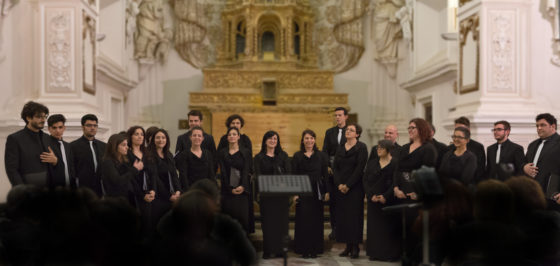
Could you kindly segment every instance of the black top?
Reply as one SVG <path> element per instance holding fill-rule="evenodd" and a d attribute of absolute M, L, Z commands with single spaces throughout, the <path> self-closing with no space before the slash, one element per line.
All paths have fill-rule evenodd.
<path fill-rule="evenodd" d="M 433 140 L 432 138 L 432 143 L 436 149 L 437 151 L 437 155 L 436 168 L 440 168 L 439 167 L 443 158 L 444 154 L 448 151 L 449 147 L 443 143 L 438 141 L 434 138 Z"/>
<path fill-rule="evenodd" d="M 308 157 L 301 151 L 296 152 L 293 156 L 292 161 L 292 173 L 298 175 L 308 175 L 310 179 L 310 183 L 313 189 L 313 195 L 321 195 L 321 198 L 326 192 L 326 182 L 328 175 L 328 158 L 326 154 L 317 150 L 315 150 L 312 155 Z"/>
<path fill-rule="evenodd" d="M 231 191 L 233 189 L 230 185 L 230 171 L 231 167 L 237 168 L 240 172 L 240 184 L 244 189 L 244 193 L 250 193 L 249 179 L 249 175 L 251 164 L 252 159 L 250 154 L 248 150 L 244 148 L 240 147 L 238 152 L 232 155 L 229 154 L 229 149 L 227 147 L 218 151 L 217 156 L 218 165 L 220 170 L 221 189 L 222 195 L 233 195 Z"/>
<path fill-rule="evenodd" d="M 365 144 L 359 141 L 347 151 L 344 146 L 340 146 L 335 155 L 333 168 L 334 176 L 333 180 L 336 188 L 339 184 L 344 184 L 351 189 L 355 186 L 362 186 L 363 171 L 367 162 L 367 148 Z"/>
<path fill-rule="evenodd" d="M 181 152 L 185 150 L 189 150 L 190 149 L 192 144 L 190 138 L 190 136 L 192 132 L 190 130 L 185 133 L 179 136 L 178 135 L 175 151 L 175 155 L 177 155 Z M 211 154 L 213 158 L 215 157 L 216 149 L 215 143 L 213 137 L 205 132 L 203 132 L 203 136 L 204 138 L 201 144 L 201 148 L 204 149 L 208 150 Z"/>
<path fill-rule="evenodd" d="M 405 194 L 407 193 L 414 192 L 413 181 L 411 174 L 412 171 L 418 169 L 423 165 L 430 167 L 434 167 L 437 160 L 437 153 L 436 149 L 431 142 L 427 142 L 416 149 L 411 153 L 409 153 L 411 143 L 408 143 L 402 146 L 396 160 L 397 163 L 395 167 L 395 171 L 393 181 L 393 187 L 398 186 Z"/>
<path fill-rule="evenodd" d="M 74 161 L 72 149 L 70 143 L 57 139 L 51 136 L 52 145 L 52 149 L 54 153 L 58 159 L 57 165 L 53 167 L 54 171 L 53 186 L 64 186 L 68 185 L 73 188 L 77 188 L 75 168 L 74 165 Z M 60 141 L 64 147 L 65 154 L 69 177 L 70 184 L 66 184 L 66 180 L 65 165 L 64 161 Z"/>
<path fill-rule="evenodd" d="M 138 195 L 148 194 L 150 190 L 155 190 L 155 177 L 149 174 L 146 170 L 146 168 L 142 169 L 144 170 L 139 171 L 135 177 L 135 181 L 137 185 L 135 193 Z M 138 158 L 130 149 L 127 154 L 129 167 L 133 167 L 134 161 L 142 161 L 145 167 L 147 165 L 146 154 L 144 154 L 142 159 Z"/>
<path fill-rule="evenodd" d="M 105 196 L 118 197 L 124 197 L 130 200 L 130 196 L 133 195 L 136 190 L 137 185 L 135 179 L 138 173 L 138 170 L 127 163 L 121 163 L 112 159 L 107 158 L 102 161 L 100 169 L 101 173 L 101 177 L 105 191 Z"/>
<path fill-rule="evenodd" d="M 165 201 L 169 201 L 170 197 L 177 191 L 181 191 L 181 187 L 177 173 L 174 160 L 171 153 L 168 153 L 166 157 L 162 158 L 156 154 L 154 159 L 150 159 L 148 163 L 145 167 L 147 171 L 150 175 L 155 177 L 155 185 L 156 199 L 160 199 Z"/>
<path fill-rule="evenodd" d="M 554 174 L 556 177 L 560 171 L 560 164 L 558 163 L 558 159 L 560 155 L 560 136 L 556 133 L 546 138 L 544 144 L 540 154 L 537 162 L 538 172 L 535 178 L 536 181 L 539 182 L 545 193 L 549 191 L 558 191 L 558 187 L 550 188 L 549 189 L 549 185 L 550 176 Z M 540 138 L 529 144 L 526 155 L 526 163 L 532 163 L 537 151 L 538 147 L 541 142 Z"/>
<path fill-rule="evenodd" d="M 98 165 L 98 169 L 94 168 L 93 157 L 89 141 L 83 136 L 70 143 L 74 157 L 74 166 L 76 170 L 76 176 L 78 180 L 78 186 L 90 188 L 99 195 L 101 195 L 101 191 L 100 178 L 98 174 L 100 165 L 106 149 L 106 143 L 103 142 L 96 139 L 93 140 L 93 145 L 95 152 Z"/>
<path fill-rule="evenodd" d="M 471 138 L 467 144 L 467 150 L 472 152 L 476 157 L 477 159 L 476 164 L 477 162 L 477 167 L 475 173 L 475 179 L 477 183 L 484 179 L 485 175 L 486 161 L 486 156 L 484 146 L 480 143 L 472 139 Z M 448 146 L 448 150 L 454 151 L 456 147 L 452 144 Z"/>
<path fill-rule="evenodd" d="M 368 165 L 370 161 L 378 161 L 379 159 L 379 157 L 377 153 L 377 149 L 378 145 L 376 145 L 372 147 L 368 160 Z M 393 157 L 398 155 L 399 153 L 399 149 L 402 147 L 397 143 L 395 141 L 394 146 L 394 147 L 391 152 L 391 156 Z"/>
<path fill-rule="evenodd" d="M 501 144 L 500 151 L 500 157 L 499 164 L 510 164 L 514 167 L 512 175 L 523 175 L 523 166 L 527 163 L 526 159 L 524 155 L 524 150 L 522 146 L 512 142 L 508 139 Z M 496 162 L 496 157 L 498 146 L 498 142 L 487 147 L 487 157 L 486 172 L 487 178 L 499 179 L 503 180 L 504 179 L 499 173 L 499 166 Z"/>
<path fill-rule="evenodd" d="M 186 149 L 179 153 L 175 158 L 176 165 L 179 172 L 179 178 L 183 191 L 185 191 L 195 182 L 202 179 L 206 178 L 215 181 L 215 174 L 214 161 L 213 156 L 210 151 L 202 148 L 202 154 L 200 158 L 193 153 L 190 149 Z"/>
<path fill-rule="evenodd" d="M 363 180 L 364 188 L 369 203 L 373 195 L 383 195 L 386 200 L 388 201 L 392 199 L 393 191 L 393 177 L 396 163 L 394 157 L 385 167 L 381 168 L 379 161 L 379 159 L 374 161 L 372 160 L 368 161 L 365 172 Z"/>
<path fill-rule="evenodd" d="M 329 165 L 332 169 L 332 161 L 331 161 L 335 155 L 337 150 L 339 146 L 343 145 L 346 143 L 346 139 L 345 134 L 346 126 L 342 128 L 341 137 L 340 143 L 338 143 L 338 136 L 340 127 L 336 126 L 326 130 L 325 135 L 322 151 L 328 155 L 329 159 Z"/>
<path fill-rule="evenodd" d="M 48 163 L 42 163 L 40 159 L 41 153 L 48 152 L 49 145 L 54 150 L 50 137 L 42 131 L 34 132 L 26 127 L 21 130 L 9 135 L 6 140 L 5 157 L 5 166 L 6 172 L 12 186 L 15 186 L 19 184 L 27 184 L 25 176 L 31 174 L 39 173 L 43 172 L 47 180 L 43 180 L 45 184 L 50 184 L 54 174 L 52 165 Z"/>
<path fill-rule="evenodd" d="M 250 155 L 252 159 L 252 143 L 248 136 L 244 134 L 241 134 L 238 142 L 239 146 L 244 148 L 249 151 L 249 155 Z M 227 140 L 227 135 L 223 135 L 220 140 L 217 151 L 218 150 L 219 151 L 230 146 Z"/>
<path fill-rule="evenodd" d="M 457 156 L 453 151 L 449 151 L 443 156 L 441 164 L 439 168 L 439 174 L 441 178 L 455 179 L 461 182 L 465 185 L 476 185 L 475 179 L 476 163 L 476 156 L 471 151 L 467 150 L 460 156 Z"/>
<path fill-rule="evenodd" d="M 291 166 L 288 156 L 286 152 L 282 151 L 282 152 L 273 157 L 269 157 L 264 153 L 260 153 L 255 156 L 254 161 L 254 172 L 256 176 L 263 175 L 272 175 L 289 174 L 291 171 Z"/>

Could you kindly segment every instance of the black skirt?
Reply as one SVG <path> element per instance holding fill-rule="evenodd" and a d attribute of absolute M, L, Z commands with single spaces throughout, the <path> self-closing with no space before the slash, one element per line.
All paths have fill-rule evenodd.
<path fill-rule="evenodd" d="M 337 207 L 335 211 L 336 219 L 336 241 L 351 244 L 360 244 L 363 240 L 364 203 L 363 199 L 364 197 L 364 192 L 362 186 L 357 186 L 354 188 L 349 190 L 347 194 L 343 194 L 338 190 L 335 191 L 334 198 Z"/>
<path fill-rule="evenodd" d="M 381 209 L 387 205 L 373 202 L 368 198 L 367 221 L 367 231 L 366 252 L 367 256 L 374 258 L 375 260 L 388 261 L 395 261 L 401 259 L 402 231 L 400 216 L 400 212 L 386 212 Z"/>
<path fill-rule="evenodd" d="M 249 198 L 246 193 L 243 193 L 239 195 L 222 195 L 221 205 L 223 213 L 228 215 L 239 222 L 245 231 L 249 233 L 249 210 L 248 206 Z"/>
<path fill-rule="evenodd" d="M 323 202 L 316 197 L 318 196 L 303 196 L 298 199 L 296 206 L 295 235 L 295 240 L 294 251 L 299 254 L 319 254 L 323 253 L 324 237 L 323 233 L 324 227 L 324 217 Z"/>

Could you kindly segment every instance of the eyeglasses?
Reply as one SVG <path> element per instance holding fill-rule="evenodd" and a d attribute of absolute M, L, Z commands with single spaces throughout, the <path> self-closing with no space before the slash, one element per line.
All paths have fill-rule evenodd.
<path fill-rule="evenodd" d="M 35 118 L 42 119 L 47 119 L 48 118 L 48 114 L 44 115 L 36 115 L 32 116 Z"/>
<path fill-rule="evenodd" d="M 454 135 L 451 135 L 451 138 L 454 139 L 468 139 L 466 137 Z"/>
<path fill-rule="evenodd" d="M 490 130 L 492 131 L 490 132 L 500 132 L 506 130 L 503 128 L 495 128 Z"/>
<path fill-rule="evenodd" d="M 415 129 L 418 128 L 414 126 L 410 126 L 406 129 L 410 131 Z"/>
<path fill-rule="evenodd" d="M 98 127 L 98 124 L 85 124 L 84 126 L 89 128 L 93 127 L 96 128 Z"/>

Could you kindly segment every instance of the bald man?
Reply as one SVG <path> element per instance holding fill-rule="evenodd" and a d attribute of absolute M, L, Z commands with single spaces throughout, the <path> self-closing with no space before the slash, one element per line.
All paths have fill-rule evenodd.
<path fill-rule="evenodd" d="M 384 139 L 387 140 L 391 141 L 395 146 L 395 147 L 391 152 L 391 156 L 396 156 L 401 146 L 396 142 L 398 138 L 398 130 L 396 126 L 391 124 L 387 126 L 386 126 L 384 134 Z M 378 160 L 379 158 L 377 154 L 377 145 L 376 145 L 372 147 L 368 161 L 373 160 Z"/>

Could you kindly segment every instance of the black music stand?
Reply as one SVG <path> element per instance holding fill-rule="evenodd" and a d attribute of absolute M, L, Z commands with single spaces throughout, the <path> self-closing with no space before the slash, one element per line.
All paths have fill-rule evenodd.
<path fill-rule="evenodd" d="M 260 175 L 258 178 L 258 187 L 261 198 L 272 197 L 284 197 L 288 198 L 295 195 L 311 195 L 313 192 L 308 175 Z M 287 231 L 282 243 L 282 249 L 284 260 L 284 265 L 287 265 L 287 258 L 288 244 L 289 236 Z M 285 208 L 281 206 L 275 206 L 274 212 L 283 212 L 288 218 L 289 214 L 289 207 L 287 204 Z"/>

